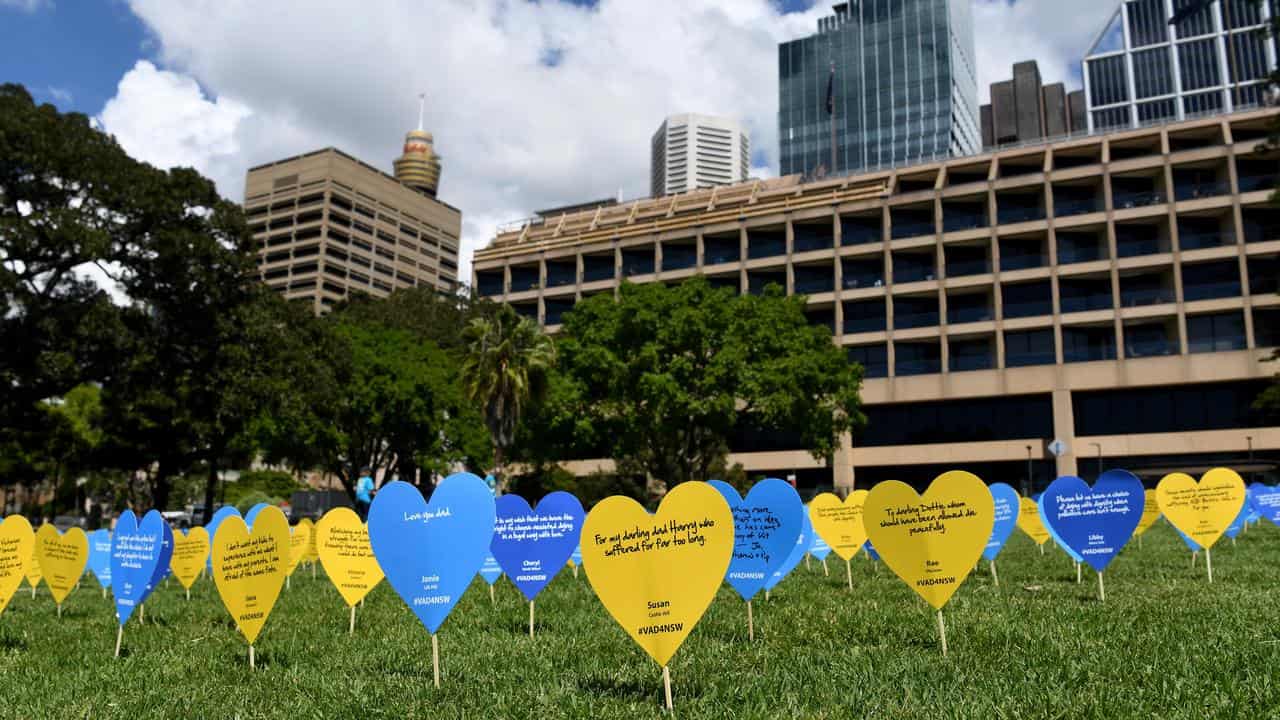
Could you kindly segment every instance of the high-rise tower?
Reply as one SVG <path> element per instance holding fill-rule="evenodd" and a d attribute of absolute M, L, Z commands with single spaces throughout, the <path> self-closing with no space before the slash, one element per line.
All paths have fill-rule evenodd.
<path fill-rule="evenodd" d="M 737 183 L 747 179 L 750 165 L 749 138 L 739 123 L 734 119 L 697 114 L 680 114 L 667 117 L 651 139 L 651 196 L 656 197 L 681 193 L 700 188 Z"/>
<path fill-rule="evenodd" d="M 431 197 L 435 197 L 438 189 L 441 171 L 440 157 L 434 151 L 432 134 L 423 130 L 423 104 L 426 96 L 420 96 L 420 111 L 418 128 L 407 133 L 402 156 L 394 161 L 394 176 L 404 184 L 420 191 Z"/>

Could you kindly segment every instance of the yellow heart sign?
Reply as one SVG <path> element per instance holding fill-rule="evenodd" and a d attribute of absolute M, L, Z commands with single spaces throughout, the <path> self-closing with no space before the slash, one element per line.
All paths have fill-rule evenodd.
<path fill-rule="evenodd" d="M 173 548 L 170 565 L 172 572 L 184 589 L 189 590 L 206 564 L 210 550 L 209 537 L 206 528 L 197 525 L 184 533 L 180 530 L 173 534 Z"/>
<path fill-rule="evenodd" d="M 35 554 L 41 568 L 44 581 L 49 587 L 55 603 L 61 604 L 72 590 L 83 573 L 88 560 L 89 546 L 87 535 L 79 527 L 72 527 L 63 535 L 51 524 L 46 523 L 39 528 L 35 535 Z"/>
<path fill-rule="evenodd" d="M 290 556 L 287 571 L 291 576 L 300 562 L 307 558 L 314 544 L 313 525 L 307 518 L 291 528 L 290 549 Z"/>
<path fill-rule="evenodd" d="M 383 579 L 384 575 L 373 554 L 369 540 L 367 527 L 353 510 L 343 507 L 329 510 L 315 526 L 316 544 L 320 561 L 325 571 L 349 607 L 354 607 L 375 586 Z"/>
<path fill-rule="evenodd" d="M 994 522 L 994 501 L 985 483 L 975 475 L 962 471 L 949 471 L 937 477 L 922 496 L 905 483 L 890 480 L 880 483 L 870 490 L 865 503 L 864 520 L 870 541 L 885 563 L 912 589 L 937 610 L 944 606 L 974 568 L 991 535 Z"/>
<path fill-rule="evenodd" d="M 287 519 L 278 507 L 268 506 L 255 517 L 252 534 L 240 516 L 229 516 L 218 525 L 212 546 L 212 565 L 214 581 L 222 601 L 249 644 L 253 644 L 261 631 L 279 595 L 286 576 L 289 548 L 289 527 Z"/>
<path fill-rule="evenodd" d="M 1246 488 L 1243 481 L 1235 471 L 1225 468 L 1214 468 L 1205 473 L 1199 482 L 1185 473 L 1172 473 L 1162 478 L 1156 487 L 1156 496 L 1160 511 L 1173 526 L 1205 548 L 1210 549 L 1241 511 L 1246 499 Z"/>
<path fill-rule="evenodd" d="M 307 527 L 309 539 L 306 548 L 306 552 L 301 559 L 310 562 L 318 561 L 318 552 L 316 543 L 315 528 L 314 522 L 309 518 L 304 518 L 297 523 L 299 527 L 303 526 Z"/>
<path fill-rule="evenodd" d="M 1020 501 L 1020 510 L 1016 525 L 1038 545 L 1042 545 L 1049 539 L 1050 535 L 1044 525 L 1040 515 L 1037 502 L 1031 498 L 1023 497 Z"/>
<path fill-rule="evenodd" d="M 824 493 L 817 496 L 809 503 L 809 517 L 814 530 L 842 559 L 849 560 L 860 550 L 868 538 L 864 525 L 864 504 L 868 494 L 868 490 L 854 490 L 842 501 L 833 493 Z"/>
<path fill-rule="evenodd" d="M 35 544 L 33 532 L 28 520 L 23 515 L 11 515 L 0 522 L 0 613 L 4 610 L 26 575 L 28 566 L 33 561 Z"/>
<path fill-rule="evenodd" d="M 708 608 L 725 576 L 734 547 L 734 522 L 732 512 L 720 493 L 711 485 L 701 482 L 686 482 L 674 487 L 663 499 L 656 514 L 651 515 L 636 501 L 622 496 L 608 497 L 595 506 L 585 520 L 581 536 L 582 564 L 592 588 L 609 613 L 648 655 L 664 668 Z"/>
<path fill-rule="evenodd" d="M 38 557 L 35 551 L 34 541 L 33 540 L 32 554 L 26 569 L 26 577 L 30 586 L 34 589 L 38 586 L 43 576 Z"/>
<path fill-rule="evenodd" d="M 1141 535 L 1153 526 L 1161 515 L 1155 490 L 1147 489 L 1144 493 L 1144 506 L 1139 521 L 1134 533 L 1136 535 Z"/>

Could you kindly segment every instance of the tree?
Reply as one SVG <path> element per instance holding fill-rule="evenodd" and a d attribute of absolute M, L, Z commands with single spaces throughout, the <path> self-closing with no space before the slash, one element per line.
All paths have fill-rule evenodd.
<path fill-rule="evenodd" d="M 518 316 L 509 306 L 504 305 L 491 315 L 474 318 L 465 331 L 467 350 L 462 372 L 467 396 L 482 406 L 484 419 L 492 439 L 495 473 L 502 478 L 504 457 L 515 441 L 516 429 L 523 412 L 530 402 L 536 402 L 545 393 L 546 377 L 555 362 L 555 347 L 532 320 Z"/>
<path fill-rule="evenodd" d="M 768 431 L 797 433 L 814 457 L 831 458 L 840 435 L 864 422 L 859 410 L 860 367 L 849 363 L 843 351 L 832 344 L 828 330 L 806 323 L 803 296 L 785 297 L 775 285 L 760 296 L 738 296 L 728 289 L 715 289 L 699 276 L 674 287 L 623 284 L 617 301 L 605 295 L 582 301 L 567 315 L 558 345 L 561 368 L 581 390 L 579 412 L 590 414 L 595 431 L 607 439 L 620 472 L 636 471 L 669 484 L 710 478 L 713 470 L 724 467 L 731 435 L 741 421 Z"/>

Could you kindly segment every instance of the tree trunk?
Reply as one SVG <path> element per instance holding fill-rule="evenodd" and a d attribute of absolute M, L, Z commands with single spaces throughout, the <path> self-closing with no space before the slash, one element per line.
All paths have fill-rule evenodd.
<path fill-rule="evenodd" d="M 217 489 L 218 477 L 217 461 L 211 459 L 208 464 L 209 468 L 204 495 L 204 506 L 200 525 L 206 525 L 210 522 L 213 512 L 214 495 Z"/>
<path fill-rule="evenodd" d="M 495 442 L 494 447 L 494 463 L 495 487 L 498 488 L 500 493 L 505 494 L 507 490 L 507 484 L 504 472 L 504 452 L 502 446 Z"/>
<path fill-rule="evenodd" d="M 163 458 L 158 464 L 157 471 L 152 486 L 152 501 L 154 509 L 164 512 L 167 508 L 172 488 L 171 476 L 172 472 L 171 462 Z"/>

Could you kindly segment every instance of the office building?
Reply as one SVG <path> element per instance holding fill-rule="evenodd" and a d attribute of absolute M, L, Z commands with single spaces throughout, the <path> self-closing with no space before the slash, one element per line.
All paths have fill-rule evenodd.
<path fill-rule="evenodd" d="M 1057 474 L 1095 475 L 1099 467 L 1128 467 L 1150 481 L 1173 469 L 1192 471 L 1221 464 L 1248 470 L 1250 456 L 1270 473 L 1280 449 L 1280 425 L 1257 415 L 1250 404 L 1279 368 L 1268 359 L 1280 342 L 1280 211 L 1270 203 L 1280 152 L 1260 150 L 1279 110 L 1255 110 L 1103 135 L 1089 135 L 856 176 L 808 182 L 792 175 L 529 222 L 500 234 L 474 257 L 474 282 L 481 294 L 508 304 L 554 331 L 580 299 L 615 292 L 621 281 L 675 283 L 698 274 L 739 293 L 756 293 L 772 282 L 807 298 L 807 311 L 867 372 L 862 394 L 869 423 L 862 435 L 846 439 L 831 465 L 812 459 L 796 439 L 743 426 L 731 445 L 731 459 L 753 474 L 796 475 L 802 488 L 867 486 L 891 477 L 920 485 L 944 470 L 959 467 L 1020 487 L 1032 465 L 1031 485 L 1038 490 Z M 570 464 L 577 473 L 610 464 L 596 461 Z M 1048 449 L 1055 438 L 1065 446 L 1058 457 Z"/>
<path fill-rule="evenodd" d="M 697 114 L 680 114 L 667 117 L 651 138 L 651 196 L 658 197 L 683 193 L 689 190 L 731 184 L 746 180 L 749 176 L 750 164 L 749 138 L 739 122 L 733 119 Z"/>
<path fill-rule="evenodd" d="M 974 42 L 970 0 L 857 0 L 834 5 L 834 15 L 819 19 L 817 34 L 779 45 L 779 133 L 781 174 L 817 177 L 883 167 L 899 166 L 927 159 L 973 154 L 981 148 Z"/>
<path fill-rule="evenodd" d="M 1277 40 L 1265 37 L 1263 29 L 1275 13 L 1280 11 L 1280 0 L 1216 0 L 1203 8 L 1197 0 L 1128 0 L 1121 3 L 1084 59 L 1084 80 L 1090 129 L 1133 127 L 1263 105 L 1267 75 L 1277 67 Z"/>
<path fill-rule="evenodd" d="M 982 140 L 984 148 L 989 149 L 1000 146 L 1059 137 L 1087 131 L 1084 91 L 1080 90 L 1067 93 L 1063 83 L 1043 85 L 1038 65 L 1035 61 L 1025 61 L 1014 64 L 1011 79 L 990 84 L 990 103 L 980 107 Z"/>
<path fill-rule="evenodd" d="M 461 212 L 431 196 L 421 184 L 428 183 L 433 193 L 438 174 L 426 179 L 408 172 L 405 183 L 333 147 L 250 168 L 246 181 L 245 215 L 259 247 L 259 270 L 262 280 L 289 299 L 307 300 L 317 314 L 356 291 L 381 298 L 400 288 L 425 286 L 450 293 L 456 285 Z M 411 133 L 407 145 L 420 139 Z"/>

